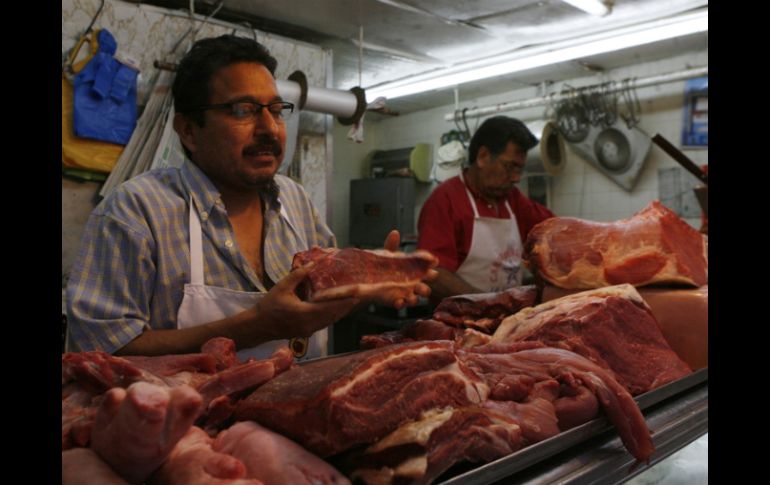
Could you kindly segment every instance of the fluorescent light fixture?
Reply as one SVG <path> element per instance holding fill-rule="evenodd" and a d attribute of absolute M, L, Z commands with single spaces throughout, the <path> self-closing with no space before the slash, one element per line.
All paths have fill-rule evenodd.
<path fill-rule="evenodd" d="M 367 98 L 370 102 L 378 97 L 391 99 L 503 75 L 543 66 L 623 49 L 700 32 L 708 31 L 708 9 L 702 11 L 592 35 L 585 36 L 578 41 L 573 39 L 533 48 L 525 49 L 512 53 L 462 64 L 366 88 Z"/>
<path fill-rule="evenodd" d="M 599 16 L 604 16 L 610 13 L 611 9 L 604 1 L 600 0 L 561 0 L 571 5 L 592 15 Z"/>

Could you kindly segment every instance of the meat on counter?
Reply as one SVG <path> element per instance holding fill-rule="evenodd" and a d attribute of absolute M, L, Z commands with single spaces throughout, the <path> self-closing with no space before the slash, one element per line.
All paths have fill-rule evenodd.
<path fill-rule="evenodd" d="M 525 259 L 533 273 L 555 286 L 570 289 L 589 289 L 627 283 L 637 286 L 653 284 L 674 284 L 700 287 L 708 282 L 708 261 L 706 238 L 658 201 L 654 201 L 630 218 L 608 223 L 565 217 L 551 218 L 535 226 L 528 235 L 525 245 Z"/>

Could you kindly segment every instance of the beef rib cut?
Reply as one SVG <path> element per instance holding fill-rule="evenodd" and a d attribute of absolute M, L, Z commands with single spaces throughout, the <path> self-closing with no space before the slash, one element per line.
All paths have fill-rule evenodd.
<path fill-rule="evenodd" d="M 588 221 L 576 218 L 562 217 L 551 218 L 535 226 L 528 235 L 525 245 L 525 259 L 533 272 L 552 284 L 566 289 L 588 289 L 627 283 L 637 286 L 652 284 L 676 284 L 692 286 L 702 286 L 708 282 L 708 265 L 706 240 L 701 234 L 658 201 L 653 201 L 645 208 L 629 218 L 609 223 Z"/>
<path fill-rule="evenodd" d="M 412 292 L 412 288 L 429 274 L 429 270 L 437 264 L 437 259 L 427 251 L 416 251 L 412 253 L 404 253 L 381 250 L 362 250 L 354 248 L 315 248 L 295 254 L 291 268 L 301 267 L 311 262 L 316 264 L 298 288 L 299 297 L 307 301 L 320 301 L 350 297 L 376 300 L 379 295 L 387 291 L 397 291 L 402 288 L 406 295 Z"/>

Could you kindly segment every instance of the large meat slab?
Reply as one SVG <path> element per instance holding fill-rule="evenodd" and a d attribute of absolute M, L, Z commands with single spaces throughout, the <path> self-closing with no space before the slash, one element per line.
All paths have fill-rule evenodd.
<path fill-rule="evenodd" d="M 596 418 L 602 409 L 617 428 L 625 447 L 641 462 L 647 461 L 655 449 L 642 415 L 630 394 L 605 370 L 581 356 L 569 351 L 544 347 L 540 344 L 515 344 L 456 351 L 459 359 L 485 380 L 490 389 L 487 400 L 479 404 L 466 406 L 445 406 L 429 410 L 407 421 L 375 443 L 346 453 L 336 458 L 337 466 L 354 479 L 369 484 L 428 484 L 457 462 L 485 463 L 512 453 L 522 448 L 554 436 L 565 430 Z"/>
<path fill-rule="evenodd" d="M 678 284 L 698 287 L 708 283 L 708 265 L 706 240 L 701 234 L 658 201 L 654 201 L 645 208 L 629 218 L 609 223 L 596 222 L 566 217 L 551 218 L 535 226 L 528 235 L 525 247 L 525 257 L 532 271 L 551 284 L 567 289 L 588 289 L 627 283 L 637 286 L 653 284 Z"/>
<path fill-rule="evenodd" d="M 708 284 L 698 288 L 664 288 L 652 287 L 636 288 L 639 294 L 649 306 L 667 342 L 675 353 L 693 369 L 697 370 L 708 366 Z M 542 297 L 544 302 L 575 293 L 580 290 L 568 290 L 548 285 L 543 288 Z"/>
<path fill-rule="evenodd" d="M 253 420 L 293 439 L 322 457 L 330 456 L 358 445 L 376 441 L 394 430 L 406 420 L 415 418 L 422 412 L 436 407 L 465 406 L 482 402 L 486 397 L 488 389 L 484 381 L 458 360 L 451 342 L 437 341 L 396 345 L 312 362 L 294 368 L 273 379 L 238 404 L 235 414 L 237 420 Z"/>
<path fill-rule="evenodd" d="M 405 290 L 405 295 L 410 294 L 413 286 L 429 275 L 429 270 L 437 265 L 437 259 L 426 251 L 416 251 L 412 253 L 402 253 L 383 250 L 363 250 L 352 248 L 339 249 L 314 247 L 310 250 L 298 253 L 294 256 L 292 267 L 296 268 L 312 262 L 316 264 L 298 289 L 299 297 L 309 301 L 321 301 L 349 297 L 373 299 L 384 292 L 398 292 L 400 288 Z"/>
<path fill-rule="evenodd" d="M 583 356 L 614 373 L 618 381 L 633 395 L 640 394 L 682 377 L 692 372 L 691 368 L 673 351 L 663 336 L 650 308 L 633 286 L 625 284 L 577 293 L 543 303 L 535 307 L 526 308 L 502 321 L 488 345 L 516 342 L 539 342 L 547 346 L 570 350 Z"/>

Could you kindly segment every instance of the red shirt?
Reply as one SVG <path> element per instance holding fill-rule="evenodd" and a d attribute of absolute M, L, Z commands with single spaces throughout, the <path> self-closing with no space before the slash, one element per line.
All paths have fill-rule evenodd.
<path fill-rule="evenodd" d="M 427 199 L 420 212 L 418 223 L 418 249 L 428 250 L 440 260 L 438 265 L 454 273 L 464 261 L 470 249 L 473 231 L 474 213 L 466 192 L 465 185 L 459 176 L 455 176 L 436 187 Z M 532 227 L 546 219 L 555 216 L 548 208 L 524 196 L 515 186 L 508 194 L 507 199 L 516 217 L 517 223 L 523 244 Z M 471 191 L 476 203 L 480 216 L 504 219 L 511 219 L 503 200 L 495 207 L 491 205 L 477 193 Z"/>

